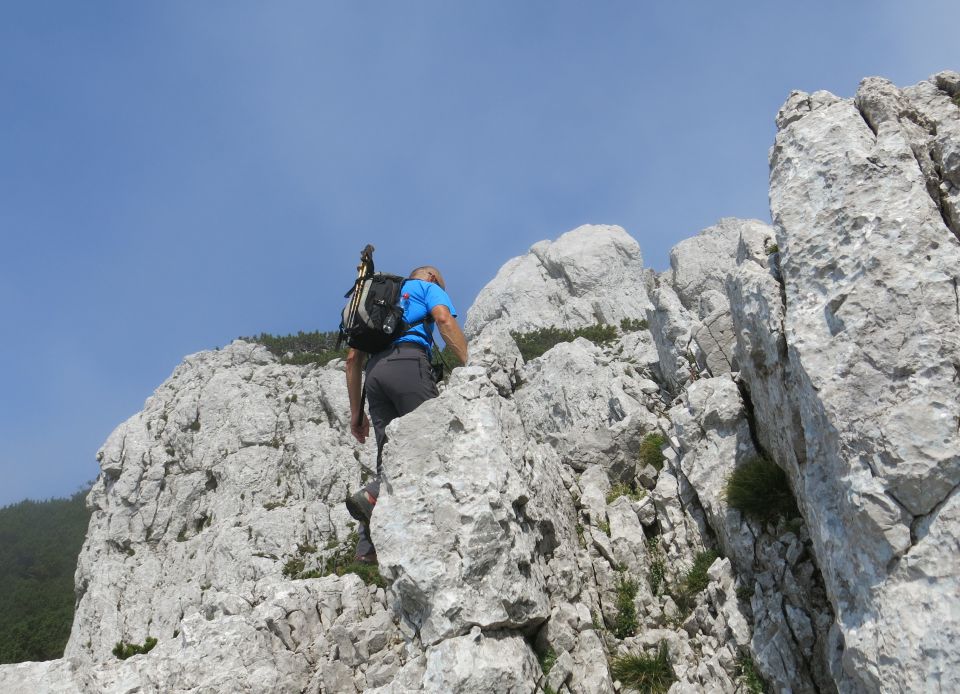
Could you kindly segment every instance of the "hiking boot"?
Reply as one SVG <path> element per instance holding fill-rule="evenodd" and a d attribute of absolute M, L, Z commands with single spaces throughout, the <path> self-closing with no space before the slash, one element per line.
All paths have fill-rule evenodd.
<path fill-rule="evenodd" d="M 353 518 L 365 524 L 369 524 L 373 508 L 376 503 L 376 498 L 367 492 L 365 488 L 346 498 L 345 503 L 348 511 Z"/>

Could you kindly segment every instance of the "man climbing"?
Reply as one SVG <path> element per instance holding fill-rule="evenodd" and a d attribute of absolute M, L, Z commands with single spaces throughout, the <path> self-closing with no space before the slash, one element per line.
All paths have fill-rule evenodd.
<path fill-rule="evenodd" d="M 457 313 L 445 289 L 445 282 L 439 270 L 431 266 L 422 266 L 412 271 L 401 290 L 404 321 L 408 324 L 419 323 L 403 334 L 386 349 L 373 355 L 350 348 L 346 358 L 346 377 L 351 413 L 351 433 L 361 443 L 365 442 L 372 420 L 377 446 L 377 476 L 371 483 L 348 498 L 346 504 L 349 512 L 360 524 L 356 560 L 368 563 L 376 563 L 376 551 L 369 538 L 369 520 L 379 494 L 383 445 L 386 441 L 385 428 L 393 419 L 408 414 L 425 401 L 439 395 L 430 363 L 433 341 L 433 325 L 437 326 L 443 339 L 463 364 L 467 359 L 467 346 L 465 337 L 456 320 Z M 361 390 L 364 370 L 366 374 L 365 392 L 371 418 L 363 412 Z"/>

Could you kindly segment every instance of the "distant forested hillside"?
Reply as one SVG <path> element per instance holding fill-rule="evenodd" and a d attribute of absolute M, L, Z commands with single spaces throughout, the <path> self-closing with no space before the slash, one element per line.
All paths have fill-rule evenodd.
<path fill-rule="evenodd" d="M 49 660 L 61 657 L 70 632 L 74 609 L 74 574 L 90 516 L 83 502 L 88 490 L 82 490 L 68 499 L 58 499 L 41 502 L 25 501 L 0 509 L 0 663 Z"/>

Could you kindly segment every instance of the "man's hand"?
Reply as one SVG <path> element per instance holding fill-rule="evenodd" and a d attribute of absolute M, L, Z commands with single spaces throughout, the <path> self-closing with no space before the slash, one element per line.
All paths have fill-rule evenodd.
<path fill-rule="evenodd" d="M 358 442 L 363 444 L 369 434 L 370 424 L 369 420 L 365 413 L 361 413 L 360 420 L 355 416 L 351 416 L 351 432 Z"/>

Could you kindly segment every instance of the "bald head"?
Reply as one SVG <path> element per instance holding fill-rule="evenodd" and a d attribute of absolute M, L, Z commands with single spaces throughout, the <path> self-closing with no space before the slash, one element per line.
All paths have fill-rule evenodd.
<path fill-rule="evenodd" d="M 445 282 L 439 270 L 433 266 L 426 265 L 416 268 L 410 273 L 409 278 L 412 279 L 417 279 L 438 284 L 441 288 L 445 290 Z"/>

